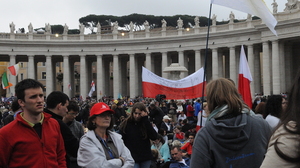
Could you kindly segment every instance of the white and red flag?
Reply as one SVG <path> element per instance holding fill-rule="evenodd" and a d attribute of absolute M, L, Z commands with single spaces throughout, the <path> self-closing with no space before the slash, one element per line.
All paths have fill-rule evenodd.
<path fill-rule="evenodd" d="M 154 98 L 159 94 L 165 94 L 167 99 L 191 99 L 193 98 L 202 97 L 202 93 L 203 85 L 205 85 L 205 79 L 203 82 L 204 73 L 204 69 L 202 68 L 197 71 L 194 73 L 182 79 L 176 81 L 163 78 L 156 75 L 144 67 L 143 66 L 142 72 L 142 76 L 143 96 L 146 97 Z"/>
<path fill-rule="evenodd" d="M 9 71 L 10 71 L 11 75 L 16 76 L 18 75 L 19 69 L 19 63 L 8 67 Z"/>
<path fill-rule="evenodd" d="M 252 77 L 248 63 L 246 57 L 243 45 L 241 47 L 240 58 L 239 73 L 238 90 L 242 97 L 245 103 L 251 108 L 252 108 L 252 99 L 250 87 L 250 82 L 252 81 Z"/>
<path fill-rule="evenodd" d="M 89 92 L 88 96 L 91 97 L 92 97 L 92 94 L 95 90 L 95 85 L 94 81 L 92 81 L 91 86 L 90 92 Z"/>
<path fill-rule="evenodd" d="M 268 28 L 277 36 L 277 34 L 275 30 L 275 26 L 277 25 L 277 21 L 276 19 L 266 5 L 264 1 L 265 0 L 211 0 L 211 3 L 227 7 L 256 16 L 262 19 L 263 23 L 265 23 Z"/>

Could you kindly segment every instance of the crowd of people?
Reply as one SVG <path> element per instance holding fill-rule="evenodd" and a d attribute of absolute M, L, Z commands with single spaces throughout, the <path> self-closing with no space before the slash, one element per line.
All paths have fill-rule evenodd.
<path fill-rule="evenodd" d="M 1 105 L 0 152 L 0 167 L 59 167 L 78 168 L 82 167 L 93 168 L 101 167 L 118 168 L 190 168 L 205 167 L 209 168 L 246 167 L 252 168 L 259 167 L 299 167 L 300 147 L 300 109 L 298 103 L 300 99 L 300 71 L 299 71 L 288 95 L 272 95 L 266 98 L 255 98 L 252 110 L 245 104 L 232 81 L 222 78 L 210 81 L 206 87 L 206 97 L 204 102 L 199 98 L 191 100 L 171 100 L 137 97 L 133 99 L 126 97 L 115 100 L 109 97 L 104 97 L 99 100 L 88 98 L 84 101 L 76 98 L 70 98 L 61 91 L 52 91 L 46 98 L 43 92 L 43 85 L 34 79 L 26 79 L 19 82 L 15 87 L 16 96 Z"/>

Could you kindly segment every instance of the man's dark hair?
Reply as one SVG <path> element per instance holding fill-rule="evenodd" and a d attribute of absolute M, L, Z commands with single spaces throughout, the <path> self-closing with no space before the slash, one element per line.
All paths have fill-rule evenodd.
<path fill-rule="evenodd" d="M 25 79 L 16 84 L 15 89 L 15 93 L 17 97 L 17 99 L 21 99 L 21 100 L 25 101 L 25 90 L 33 88 L 34 89 L 38 88 L 42 88 L 43 89 L 44 85 L 39 82 L 33 79 Z"/>
<path fill-rule="evenodd" d="M 59 103 L 62 103 L 62 105 L 65 105 L 68 100 L 69 102 L 69 98 L 65 93 L 58 91 L 54 91 L 52 92 L 48 95 L 46 100 L 47 108 L 52 109 L 56 107 Z"/>
<path fill-rule="evenodd" d="M 68 108 L 68 112 L 69 111 L 73 110 L 75 112 L 79 112 L 79 107 L 76 101 L 72 100 L 68 102 L 70 103 L 69 104 L 67 108 Z"/>
<path fill-rule="evenodd" d="M 16 99 L 12 102 L 11 106 L 11 110 L 14 112 L 16 112 L 20 107 L 20 106 L 17 99 Z"/>

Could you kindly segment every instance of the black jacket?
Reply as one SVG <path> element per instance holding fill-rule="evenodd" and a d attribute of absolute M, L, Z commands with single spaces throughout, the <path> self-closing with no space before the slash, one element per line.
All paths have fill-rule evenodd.
<path fill-rule="evenodd" d="M 72 133 L 70 129 L 62 120 L 63 117 L 60 116 L 47 109 L 43 110 L 47 113 L 52 115 L 52 118 L 56 119 L 58 122 L 59 123 L 62 136 L 63 136 L 65 149 L 67 154 L 73 157 L 77 157 L 77 153 L 79 146 L 79 142 L 75 136 Z"/>
<path fill-rule="evenodd" d="M 144 117 L 143 116 L 139 122 L 132 121 L 128 121 L 127 125 L 125 129 L 125 133 L 122 133 L 124 132 L 120 130 L 120 132 L 124 141 L 125 146 L 130 150 L 132 156 L 136 163 L 137 162 L 141 162 L 145 161 L 150 160 L 152 159 L 151 146 L 149 139 L 154 140 L 157 138 L 157 133 L 152 126 L 148 119 L 148 115 Z M 143 138 L 141 129 L 144 127 L 141 125 L 144 125 L 147 133 L 147 138 Z"/>

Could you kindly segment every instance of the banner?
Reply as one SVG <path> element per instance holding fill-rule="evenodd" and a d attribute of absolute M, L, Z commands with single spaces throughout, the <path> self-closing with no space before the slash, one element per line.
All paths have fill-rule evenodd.
<path fill-rule="evenodd" d="M 142 78 L 143 96 L 146 97 L 155 98 L 157 94 L 162 94 L 166 95 L 166 99 L 190 99 L 200 97 L 202 97 L 202 93 L 203 85 L 205 85 L 205 79 L 203 83 L 204 71 L 203 67 L 194 73 L 182 79 L 176 81 L 163 78 L 156 75 L 144 67 L 142 67 Z"/>

